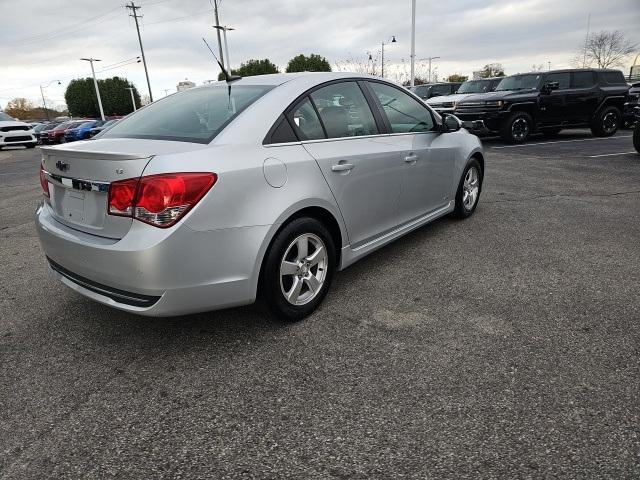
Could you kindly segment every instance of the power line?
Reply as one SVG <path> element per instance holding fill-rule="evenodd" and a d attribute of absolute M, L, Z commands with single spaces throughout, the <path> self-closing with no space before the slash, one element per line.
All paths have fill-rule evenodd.
<path fill-rule="evenodd" d="M 170 22 L 177 21 L 189 18 L 196 16 L 210 13 L 214 11 L 213 9 L 208 9 L 208 10 L 197 12 L 187 15 L 163 20 L 152 22 L 144 22 L 144 26 L 146 27 L 147 26 Z"/>

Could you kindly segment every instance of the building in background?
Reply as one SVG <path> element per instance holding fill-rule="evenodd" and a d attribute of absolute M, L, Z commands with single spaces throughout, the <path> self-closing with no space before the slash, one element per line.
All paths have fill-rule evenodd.
<path fill-rule="evenodd" d="M 196 86 L 196 83 L 189 81 L 186 77 L 184 81 L 180 81 L 177 85 L 177 91 L 179 92 L 187 90 Z"/>

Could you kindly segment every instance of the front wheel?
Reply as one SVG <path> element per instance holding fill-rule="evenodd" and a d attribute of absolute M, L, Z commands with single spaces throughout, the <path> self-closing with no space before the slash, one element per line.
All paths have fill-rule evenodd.
<path fill-rule="evenodd" d="M 640 153 L 640 121 L 638 121 L 635 126 L 633 136 L 633 143 L 636 150 Z"/>
<path fill-rule="evenodd" d="M 505 142 L 513 144 L 520 144 L 526 142 L 532 130 L 533 124 L 532 116 L 525 112 L 514 112 L 500 128 L 500 136 Z"/>
<path fill-rule="evenodd" d="M 481 191 L 483 178 L 482 170 L 479 163 L 476 159 L 472 159 L 467 165 L 460 180 L 456 195 L 455 202 L 454 216 L 461 219 L 470 217 L 474 212 L 478 203 Z"/>
<path fill-rule="evenodd" d="M 612 106 L 604 109 L 593 121 L 591 125 L 591 130 L 594 135 L 600 137 L 608 137 L 614 135 L 617 131 L 621 122 L 621 114 L 618 108 Z"/>
<path fill-rule="evenodd" d="M 303 217 L 294 220 L 283 228 L 276 236 L 267 254 L 261 279 L 260 293 L 272 313 L 280 319 L 288 321 L 298 321 L 311 314 L 319 305 L 326 295 L 332 280 L 336 262 L 335 246 L 331 235 L 325 226 L 318 220 L 308 217 Z"/>

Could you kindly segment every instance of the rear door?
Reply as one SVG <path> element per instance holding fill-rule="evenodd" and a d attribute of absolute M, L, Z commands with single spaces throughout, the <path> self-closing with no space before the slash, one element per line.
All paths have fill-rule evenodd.
<path fill-rule="evenodd" d="M 406 223 L 445 206 L 450 200 L 455 153 L 452 147 L 441 140 L 441 135 L 436 130 L 436 123 L 430 110 L 424 105 L 400 89 L 385 83 L 367 81 L 384 114 L 393 140 L 402 146 L 403 173 L 398 216 L 401 224 Z"/>
<path fill-rule="evenodd" d="M 572 79 L 571 88 L 567 93 L 567 104 L 570 116 L 571 123 L 587 123 L 595 112 L 598 106 L 599 100 L 599 90 L 596 83 L 595 73 L 592 71 L 576 71 L 571 73 Z"/>
<path fill-rule="evenodd" d="M 372 240 L 398 225 L 397 214 L 403 168 L 400 147 L 386 135 L 380 117 L 376 118 L 370 108 L 363 92 L 357 81 L 340 81 L 314 90 L 295 105 L 287 114 L 290 121 L 295 127 L 304 147 L 316 160 L 334 196 L 344 218 L 352 248 L 357 247 Z"/>

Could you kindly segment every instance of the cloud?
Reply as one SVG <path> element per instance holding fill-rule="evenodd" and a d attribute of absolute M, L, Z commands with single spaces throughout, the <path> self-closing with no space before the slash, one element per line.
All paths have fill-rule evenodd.
<path fill-rule="evenodd" d="M 591 0 L 564 2 L 548 0 L 464 0 L 453 2 L 427 2 L 418 0 L 416 28 L 416 59 L 439 55 L 437 67 L 440 74 L 459 73 L 468 74 L 490 62 L 502 62 L 508 73 L 530 70 L 532 64 L 551 63 L 553 67 L 566 67 L 585 35 L 587 16 L 591 13 L 591 31 L 620 29 L 636 42 L 640 42 L 640 6 L 636 0 Z M 90 75 L 89 65 L 78 58 L 89 56 L 102 59 L 103 66 L 140 55 L 135 27 L 124 4 L 117 0 L 32 0 L 28 3 L 0 0 L 0 79 L 0 106 L 17 95 L 40 101 L 40 85 L 59 78 L 64 85 L 47 87 L 46 94 L 56 103 L 61 103 L 66 83 L 73 78 Z M 231 63 L 236 65 L 251 58 L 269 58 L 283 69 L 290 58 L 299 53 L 320 53 L 332 63 L 380 49 L 380 44 L 394 34 L 398 41 L 384 50 L 389 72 L 398 71 L 410 56 L 410 0 L 371 1 L 367 0 L 220 0 L 221 23 L 237 28 L 228 34 Z M 154 95 L 162 96 L 165 89 L 174 89 L 178 81 L 187 78 L 198 83 L 217 76 L 218 70 L 200 37 L 210 38 L 212 47 L 216 44 L 210 0 L 141 0 L 141 29 Z M 122 75 L 133 81 L 143 94 L 147 89 L 142 64 L 133 64 L 98 73 L 102 76 Z"/>

